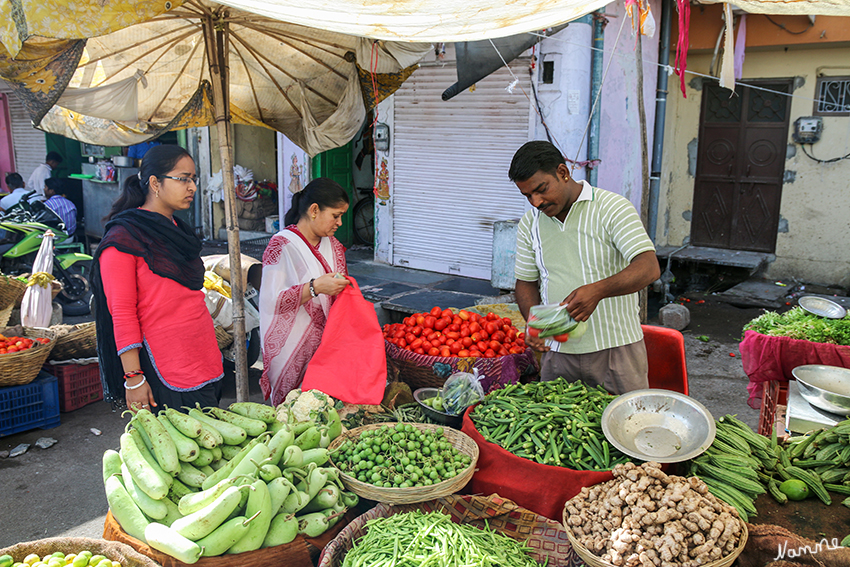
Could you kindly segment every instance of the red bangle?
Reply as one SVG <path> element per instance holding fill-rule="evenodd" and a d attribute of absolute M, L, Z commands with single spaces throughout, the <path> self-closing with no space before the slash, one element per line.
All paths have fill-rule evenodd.
<path fill-rule="evenodd" d="M 142 375 L 145 373 L 140 369 L 138 370 L 137 370 L 126 372 L 124 374 L 125 379 Z"/>

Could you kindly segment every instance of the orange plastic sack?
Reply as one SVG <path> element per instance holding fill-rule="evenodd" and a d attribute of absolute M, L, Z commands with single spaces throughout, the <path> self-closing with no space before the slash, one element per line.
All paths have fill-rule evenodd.
<path fill-rule="evenodd" d="M 382 401 L 387 381 L 387 366 L 383 335 L 373 304 L 364 298 L 355 280 L 347 276 L 351 284 L 344 289 L 334 302 L 331 307 L 320 345 L 309 363 L 301 386 L 302 390 L 317 389 L 346 403 L 362 405 L 377 405 Z"/>

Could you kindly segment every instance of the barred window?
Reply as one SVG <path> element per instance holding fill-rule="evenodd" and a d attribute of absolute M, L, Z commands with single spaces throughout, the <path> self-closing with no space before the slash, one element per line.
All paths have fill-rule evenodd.
<path fill-rule="evenodd" d="M 818 77 L 816 87 L 816 101 L 814 107 L 814 115 L 825 116 L 850 116 L 850 77 Z"/>

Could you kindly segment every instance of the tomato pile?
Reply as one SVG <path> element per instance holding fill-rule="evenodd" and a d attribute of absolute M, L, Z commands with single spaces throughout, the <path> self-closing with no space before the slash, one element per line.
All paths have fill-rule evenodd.
<path fill-rule="evenodd" d="M 14 353 L 26 350 L 30 348 L 35 344 L 47 344 L 50 339 L 42 338 L 33 339 L 22 337 L 6 337 L 0 334 L 0 354 Z"/>
<path fill-rule="evenodd" d="M 484 316 L 469 311 L 461 310 L 456 314 L 449 309 L 434 307 L 427 313 L 418 313 L 405 318 L 402 323 L 384 325 L 383 334 L 387 341 L 403 349 L 428 356 L 491 358 L 513 354 L 520 354 L 526 351 L 525 335 L 514 326 L 509 318 L 502 318 L 491 312 Z"/>

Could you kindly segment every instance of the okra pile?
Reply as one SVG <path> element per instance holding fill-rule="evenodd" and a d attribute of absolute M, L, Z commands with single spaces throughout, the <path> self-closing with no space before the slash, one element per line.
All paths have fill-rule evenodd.
<path fill-rule="evenodd" d="M 421 429 L 409 423 L 398 423 L 393 426 L 384 425 L 374 430 L 365 430 L 357 440 L 345 440 L 333 456 L 333 462 L 341 471 L 356 478 L 360 481 L 384 488 L 406 488 L 432 485 L 452 478 L 468 467 L 471 461 L 470 457 L 457 451 L 446 438 L 442 427 L 438 427 L 432 431 Z"/>
<path fill-rule="evenodd" d="M 473 565 L 479 566 L 526 567 L 535 567 L 539 564 L 530 556 L 531 549 L 526 545 L 486 527 L 482 529 L 466 524 L 455 524 L 449 515 L 439 512 L 426 513 L 417 510 L 382 518 L 376 518 L 367 522 L 368 533 L 356 541 L 343 560 L 342 567 L 363 567 L 381 565 L 403 566 L 407 567 Z"/>
<path fill-rule="evenodd" d="M 829 492 L 850 495 L 850 420 L 844 421 L 831 428 L 822 429 L 807 435 L 790 439 L 787 444 L 779 444 L 775 428 L 770 438 L 758 434 L 734 416 L 727 415 L 716 420 L 716 438 L 705 453 L 691 462 L 689 473 L 697 476 L 706 483 L 713 494 L 736 508 L 745 521 L 757 513 L 754 502 L 759 495 L 768 492 L 779 504 L 785 504 L 790 498 L 799 500 L 812 494 L 828 506 L 833 502 Z M 850 507 L 850 498 L 845 498 L 843 505 Z"/>
<path fill-rule="evenodd" d="M 608 443 L 602 431 L 601 418 L 603 411 L 616 396 L 610 394 L 601 387 L 589 388 L 582 382 L 567 382 L 563 377 L 552 381 L 509 385 L 504 388 L 490 392 L 469 415 L 477 429 L 485 439 L 520 457 L 542 464 L 560 466 L 577 470 L 609 470 L 618 464 L 632 460 Z"/>
<path fill-rule="evenodd" d="M 778 463 L 781 450 L 775 437 L 771 440 L 754 432 L 750 427 L 733 416 L 727 415 L 715 420 L 716 436 L 710 447 L 701 455 L 691 461 L 688 470 L 689 475 L 699 477 L 708 487 L 710 492 L 720 499 L 736 508 L 740 517 L 745 521 L 757 513 L 754 502 L 759 495 L 765 493 L 769 478 L 763 471 L 774 470 Z"/>

